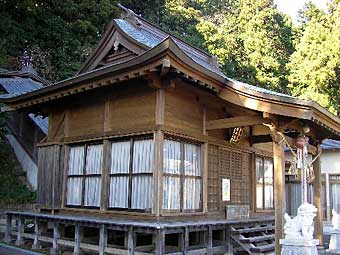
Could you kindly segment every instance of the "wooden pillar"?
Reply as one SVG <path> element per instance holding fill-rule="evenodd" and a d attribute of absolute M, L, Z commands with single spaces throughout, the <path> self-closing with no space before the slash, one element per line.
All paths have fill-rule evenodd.
<path fill-rule="evenodd" d="M 160 216 L 162 208 L 163 183 L 163 148 L 164 136 L 163 131 L 159 130 L 154 133 L 154 157 L 153 166 L 154 164 L 153 171 L 153 179 L 154 183 L 153 188 L 153 201 L 152 212 L 158 217 Z"/>
<path fill-rule="evenodd" d="M 275 255 L 281 255 L 281 247 L 279 242 L 284 236 L 284 227 L 283 229 L 284 224 L 285 202 L 285 174 L 284 151 L 284 144 L 280 136 L 275 137 L 279 139 L 273 139 L 273 146 L 274 168 L 274 193 L 275 215 Z"/>
<path fill-rule="evenodd" d="M 313 186 L 314 191 L 313 202 L 317 209 L 318 209 L 317 214 L 315 218 L 315 238 L 319 240 L 319 245 L 322 246 L 323 244 L 323 221 L 322 200 L 322 189 L 321 170 L 321 166 L 320 155 L 319 157 L 315 159 L 313 166 L 315 178 Z M 321 151 L 321 148 L 319 144 L 318 147 L 318 155 Z"/>
<path fill-rule="evenodd" d="M 58 248 L 59 250 L 58 241 L 61 236 L 60 233 L 60 228 L 59 223 L 55 222 L 53 226 L 53 233 L 52 248 L 50 249 L 50 253 L 51 255 L 55 255 L 58 254 Z"/>
<path fill-rule="evenodd" d="M 25 244 L 24 243 L 23 239 L 22 234 L 24 231 L 24 219 L 20 216 L 18 220 L 17 231 L 17 238 L 15 244 L 18 246 Z"/>
<path fill-rule="evenodd" d="M 11 238 L 12 224 L 12 215 L 8 214 L 7 213 L 6 225 L 6 229 L 4 239 L 3 241 L 6 243 L 10 243 L 11 242 Z"/>
<path fill-rule="evenodd" d="M 330 189 L 329 178 L 329 174 L 327 173 L 325 177 L 326 177 L 325 190 L 326 188 L 326 209 L 327 221 L 330 222 L 331 222 L 331 211 L 330 194 Z"/>
<path fill-rule="evenodd" d="M 76 224 L 75 227 L 75 231 L 74 246 L 74 250 L 73 255 L 81 255 L 81 251 L 80 244 L 82 240 L 81 241 L 82 237 L 82 229 L 79 224 Z"/>
<path fill-rule="evenodd" d="M 99 255 L 105 255 L 105 250 L 107 243 L 107 230 L 104 224 L 103 223 L 100 227 L 99 233 L 100 231 L 99 247 Z"/>
<path fill-rule="evenodd" d="M 131 226 L 128 232 L 128 241 L 127 243 L 128 255 L 133 255 L 135 251 L 135 235 L 134 231 L 132 227 Z"/>
<path fill-rule="evenodd" d="M 213 254 L 212 247 L 213 249 L 213 244 L 212 240 L 213 242 L 212 227 L 210 226 L 208 226 L 208 232 L 207 230 L 208 234 L 207 247 L 207 253 L 208 255 L 212 255 Z"/>
<path fill-rule="evenodd" d="M 108 200 L 108 189 L 109 183 L 110 177 L 109 179 L 110 167 L 110 160 L 111 150 L 110 146 L 111 144 L 109 140 L 105 139 L 103 142 L 103 171 L 101 181 L 102 182 L 101 189 L 101 191 L 100 210 L 103 211 L 107 210 Z"/>
<path fill-rule="evenodd" d="M 158 229 L 156 232 L 156 253 L 157 255 L 161 255 L 165 254 L 165 234 L 163 229 Z"/>
<path fill-rule="evenodd" d="M 40 228 L 40 223 L 38 219 L 36 217 L 34 222 L 35 226 L 35 230 L 34 239 L 32 246 L 32 249 L 41 249 L 40 240 L 39 242 Z"/>

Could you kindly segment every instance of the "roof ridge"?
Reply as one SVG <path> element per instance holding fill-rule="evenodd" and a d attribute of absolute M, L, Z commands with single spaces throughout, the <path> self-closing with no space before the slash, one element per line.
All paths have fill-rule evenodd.
<path fill-rule="evenodd" d="M 133 16 L 138 19 L 138 23 L 133 24 L 138 26 L 136 27 L 143 27 L 143 22 L 148 24 L 150 26 L 155 28 L 159 30 L 160 31 L 151 31 L 154 32 L 160 32 L 166 34 L 163 36 L 168 36 L 173 37 L 175 41 L 178 40 L 179 42 L 184 44 L 185 46 L 190 47 L 199 52 L 209 58 L 209 62 L 216 67 L 219 68 L 219 64 L 217 58 L 217 56 L 213 55 L 206 51 L 182 39 L 177 36 L 170 33 L 170 32 L 166 31 L 157 25 L 150 21 L 137 14 L 130 9 L 126 7 L 119 3 L 116 5 L 128 14 L 124 17 L 122 19 L 127 21 L 131 21 L 131 15 L 135 15 Z M 158 37 L 159 37 L 159 34 L 154 35 Z M 146 31 L 150 32 L 150 29 Z"/>

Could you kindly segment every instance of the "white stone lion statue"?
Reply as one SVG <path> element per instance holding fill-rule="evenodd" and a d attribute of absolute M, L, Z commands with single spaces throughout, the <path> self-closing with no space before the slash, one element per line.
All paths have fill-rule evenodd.
<path fill-rule="evenodd" d="M 332 221 L 333 230 L 339 230 L 340 232 L 340 216 L 333 208 L 332 213 L 332 219 L 331 223 Z"/>
<path fill-rule="evenodd" d="M 296 217 L 292 218 L 286 213 L 284 216 L 286 222 L 284 226 L 285 239 L 298 239 L 311 240 L 313 239 L 313 235 L 314 229 L 313 220 L 316 215 L 317 209 L 314 205 L 307 203 L 303 203 L 298 209 L 298 213 Z"/>

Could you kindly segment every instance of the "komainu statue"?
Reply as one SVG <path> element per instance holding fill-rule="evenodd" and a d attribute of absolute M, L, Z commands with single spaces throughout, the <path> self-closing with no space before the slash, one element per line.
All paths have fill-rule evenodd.
<path fill-rule="evenodd" d="M 317 209 L 314 205 L 307 203 L 303 203 L 298 209 L 298 213 L 296 217 L 292 218 L 286 213 L 284 216 L 286 222 L 284 226 L 285 239 L 297 239 L 312 240 L 313 238 L 314 229 L 313 220 L 316 215 Z"/>
<path fill-rule="evenodd" d="M 332 219 L 331 223 L 332 221 L 333 230 L 339 230 L 340 232 L 340 216 L 333 208 L 332 213 Z"/>

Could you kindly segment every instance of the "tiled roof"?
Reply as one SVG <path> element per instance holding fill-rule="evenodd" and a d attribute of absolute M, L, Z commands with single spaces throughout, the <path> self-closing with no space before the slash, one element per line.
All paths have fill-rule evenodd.
<path fill-rule="evenodd" d="M 322 144 L 321 147 L 321 148 L 325 150 L 330 149 L 340 149 L 340 141 L 329 139 L 325 139 Z"/>
<path fill-rule="evenodd" d="M 42 88 L 43 86 L 41 83 L 34 81 L 30 78 L 0 78 L 0 85 L 5 89 L 8 94 L 16 94 L 16 93 L 20 94 L 29 92 Z"/>
<path fill-rule="evenodd" d="M 7 93 L 8 94 L 2 94 L 1 93 L 0 98 L 9 98 L 14 97 L 33 91 L 37 90 L 43 87 L 42 83 L 37 82 L 31 79 L 32 78 L 11 77 L 13 78 L 4 77 L 6 78 L 0 78 L 0 84 Z M 43 118 L 40 116 L 36 116 L 32 114 L 29 114 L 29 116 L 42 131 L 46 134 L 47 134 L 48 126 L 48 120 L 47 118 Z"/>
<path fill-rule="evenodd" d="M 273 91 L 241 82 L 226 76 L 218 67 L 210 63 L 209 60 L 213 57 L 207 53 L 203 53 L 195 48 L 189 45 L 177 38 L 170 35 L 171 34 L 166 33 L 155 26 L 151 27 L 155 32 L 150 31 L 151 24 L 142 22 L 139 27 L 132 25 L 129 21 L 121 19 L 115 19 L 116 24 L 127 34 L 134 39 L 140 43 L 144 44 L 148 47 L 152 48 L 156 46 L 163 41 L 166 37 L 170 36 L 178 46 L 180 48 L 194 61 L 206 69 L 228 80 L 237 86 L 240 86 L 248 90 L 254 91 L 271 95 L 289 98 L 295 98 L 295 97 L 285 94 Z"/>

